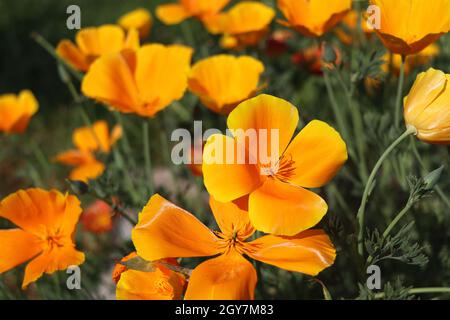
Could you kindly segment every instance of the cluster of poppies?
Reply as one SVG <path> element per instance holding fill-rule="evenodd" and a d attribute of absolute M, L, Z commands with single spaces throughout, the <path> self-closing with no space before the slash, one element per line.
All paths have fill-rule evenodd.
<path fill-rule="evenodd" d="M 279 135 L 277 169 L 261 171 L 266 165 L 247 147 L 245 158 L 256 159 L 255 163 L 216 163 L 208 160 L 218 152 L 217 145 L 238 147 L 238 137 L 213 134 L 204 146 L 201 172 L 212 212 L 220 230 L 212 231 L 193 215 L 157 194 L 153 195 L 139 214 L 139 219 L 132 232 L 132 240 L 136 250 L 117 264 L 113 276 L 120 299 L 253 299 L 258 273 L 246 257 L 287 270 L 314 276 L 335 262 L 336 250 L 324 230 L 314 229 L 328 211 L 327 202 L 310 189 L 323 187 L 337 174 L 348 158 L 346 143 L 336 130 L 323 121 L 313 120 L 295 134 L 299 124 L 299 109 L 287 101 L 270 95 L 257 94 L 265 88 L 260 79 L 265 70 L 264 64 L 253 56 L 226 54 L 215 55 L 190 64 L 195 49 L 183 45 L 141 44 L 151 31 L 152 17 L 148 10 L 138 9 L 120 18 L 118 24 L 81 29 L 74 40 L 62 40 L 54 50 L 70 72 L 81 74 L 81 93 L 113 110 L 146 118 L 157 117 L 159 112 L 184 96 L 187 90 L 196 95 L 204 106 L 221 116 L 226 115 L 228 129 L 278 130 Z M 404 76 L 406 56 L 415 56 L 414 60 L 438 54 L 432 43 L 450 30 L 450 1 L 371 0 L 381 11 L 380 29 L 370 29 L 352 8 L 352 0 L 278 0 L 278 7 L 285 19 L 279 22 L 306 37 L 319 37 L 332 30 L 345 44 L 353 41 L 348 28 L 359 28 L 368 35 L 375 32 L 387 48 L 399 57 L 399 75 Z M 0 231 L 0 274 L 28 261 L 23 282 L 23 289 L 40 277 L 84 262 L 84 254 L 75 248 L 74 232 L 82 211 L 78 197 L 54 190 L 26 189 L 9 195 L 0 202 L 0 215 L 18 227 Z M 241 1 L 224 11 L 230 0 L 181 0 L 177 3 L 159 5 L 155 15 L 166 25 L 178 24 L 189 18 L 197 18 L 211 34 L 220 35 L 220 44 L 224 49 L 236 51 L 256 45 L 267 36 L 276 13 L 274 9 L 258 1 Z M 450 144 L 450 75 L 432 68 L 418 76 L 410 92 L 404 99 L 404 118 L 407 134 L 429 143 Z M 74 149 L 56 155 L 56 161 L 75 167 L 68 178 L 88 183 L 98 177 L 108 168 L 96 158 L 98 153 L 109 153 L 126 129 L 116 125 L 110 132 L 107 122 L 101 120 L 73 132 Z M 23 91 L 17 96 L 12 94 L 0 96 L 0 131 L 7 133 L 23 133 L 39 105 L 30 91 Z M 212 257 L 187 272 L 180 266 L 178 258 Z M 137 258 L 152 267 L 146 271 L 131 267 Z M 99 205 L 91 210 L 109 214 L 112 209 Z M 429 16 L 443 17 L 429 24 Z M 319 69 L 324 68 L 321 52 Z M 110 220 L 96 228 L 110 225 Z M 346 28 L 336 27 L 342 21 Z"/>

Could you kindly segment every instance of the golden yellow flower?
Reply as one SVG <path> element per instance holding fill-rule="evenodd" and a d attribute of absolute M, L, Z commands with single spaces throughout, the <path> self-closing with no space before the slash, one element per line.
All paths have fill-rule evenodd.
<path fill-rule="evenodd" d="M 268 27 L 272 21 L 275 15 L 275 11 L 273 9 L 262 3 L 254 1 L 242 1 L 237 4 L 227 12 L 216 16 L 209 19 L 210 30 L 212 29 L 219 33 L 223 33 L 227 38 L 231 37 L 235 38 L 233 45 L 229 45 L 231 40 L 221 42 L 223 47 L 225 43 L 225 48 L 232 48 L 236 47 L 241 48 L 247 46 L 256 45 L 260 40 L 268 31 Z M 214 23 L 210 21 L 215 19 L 218 21 Z M 211 25 L 216 25 L 215 27 L 211 27 Z"/>
<path fill-rule="evenodd" d="M 199 61 L 193 66 L 189 76 L 188 82 L 190 91 L 199 96 L 203 104 L 216 113 L 227 114 L 232 110 L 241 102 L 254 95 L 257 90 L 261 73 L 264 71 L 264 66 L 260 61 L 248 56 L 237 57 L 230 55 L 218 55 Z"/>
<path fill-rule="evenodd" d="M 438 70 L 431 68 L 427 71 L 419 74 L 409 94 L 404 100 L 404 116 L 407 126 L 412 126 L 416 128 L 418 139 L 429 143 L 450 145 L 450 75 Z"/>
<path fill-rule="evenodd" d="M 56 49 L 58 55 L 76 69 L 84 72 L 88 70 L 90 66 L 96 59 L 105 54 L 119 52 L 125 49 L 130 49 L 137 50 L 139 47 L 139 37 L 138 33 L 135 29 L 131 29 L 126 36 L 122 28 L 115 25 L 105 25 L 98 27 L 92 27 L 81 29 L 76 35 L 75 44 L 69 40 L 62 40 L 58 45 Z"/>
<path fill-rule="evenodd" d="M 343 19 L 350 10 L 352 1 L 348 0 L 278 0 L 278 6 L 287 20 L 280 23 L 291 27 L 306 36 L 313 37 L 321 36 L 332 28 Z"/>
<path fill-rule="evenodd" d="M 121 27 L 128 31 L 134 29 L 138 30 L 140 38 L 146 38 L 149 34 L 152 26 L 153 20 L 152 22 L 152 17 L 149 11 L 143 8 L 139 8 L 127 13 L 119 18 L 118 23 Z"/>
<path fill-rule="evenodd" d="M 450 0 L 435 0 L 431 1 L 415 0 L 370 0 L 370 3 L 379 7 L 381 11 L 380 26 L 376 31 L 384 45 L 392 52 L 404 56 L 414 54 L 419 52 L 435 41 L 441 36 L 450 30 Z"/>
<path fill-rule="evenodd" d="M 156 15 L 163 23 L 167 25 L 171 25 L 178 24 L 191 17 L 195 17 L 201 20 L 206 18 L 218 14 L 231 0 L 179 0 L 178 3 L 173 3 L 169 4 L 159 5 L 156 10 Z"/>
<path fill-rule="evenodd" d="M 177 45 L 166 46 L 158 44 L 152 44 L 141 47 L 138 51 L 126 51 L 105 55 L 100 58 L 94 63 L 85 76 L 82 83 L 82 91 L 85 96 L 92 98 L 124 113 L 135 113 L 141 116 L 151 117 L 174 101 L 182 98 L 187 88 L 187 78 L 190 68 L 190 62 L 193 50 L 188 47 Z"/>
<path fill-rule="evenodd" d="M 38 110 L 38 103 L 31 91 L 27 90 L 22 90 L 19 95 L 11 94 L 5 94 L 0 96 L 0 132 L 11 133 L 21 133 L 25 131 L 31 118 Z"/>

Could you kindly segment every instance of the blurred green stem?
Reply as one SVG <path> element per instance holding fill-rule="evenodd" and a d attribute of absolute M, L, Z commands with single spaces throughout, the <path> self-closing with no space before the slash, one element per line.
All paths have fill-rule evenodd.
<path fill-rule="evenodd" d="M 417 294 L 436 293 L 450 293 L 450 287 L 425 287 L 421 288 L 413 288 L 408 291 L 411 294 Z M 381 292 L 381 293 L 374 294 L 376 299 L 380 299 L 384 298 L 385 294 L 385 293 Z"/>
<path fill-rule="evenodd" d="M 363 238 L 364 234 L 365 210 L 369 195 L 373 187 L 375 180 L 376 175 L 381 167 L 381 166 L 384 161 L 396 147 L 398 145 L 408 137 L 413 134 L 417 132 L 416 128 L 409 126 L 400 137 L 395 140 L 385 151 L 378 160 L 371 173 L 366 184 L 363 194 L 360 206 L 358 210 L 357 216 L 358 222 L 358 251 L 361 256 L 363 256 L 364 248 Z"/>
<path fill-rule="evenodd" d="M 151 156 L 150 152 L 149 133 L 149 121 L 151 120 L 144 119 L 144 121 L 142 127 L 142 131 L 144 147 L 143 153 L 144 151 L 145 166 L 145 170 L 148 186 L 149 191 L 151 196 L 154 192 L 153 182 L 152 171 Z"/>
<path fill-rule="evenodd" d="M 402 107 L 402 95 L 404 83 L 405 73 L 405 58 L 406 57 L 402 56 L 400 67 L 400 72 L 399 76 L 397 92 L 395 110 L 395 119 L 394 117 L 395 123 L 395 127 L 399 129 Z"/>

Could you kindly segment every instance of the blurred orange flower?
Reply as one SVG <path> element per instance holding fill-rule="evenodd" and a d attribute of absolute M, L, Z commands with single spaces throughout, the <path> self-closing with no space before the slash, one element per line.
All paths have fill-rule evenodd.
<path fill-rule="evenodd" d="M 450 30 L 450 1 L 446 0 L 425 1 L 419 0 L 370 0 L 370 3 L 379 7 L 381 11 L 380 28 L 375 30 L 383 43 L 391 52 L 405 56 L 418 53 Z"/>
<path fill-rule="evenodd" d="M 105 54 L 117 52 L 127 49 L 137 50 L 139 47 L 139 35 L 136 29 L 130 29 L 126 37 L 122 27 L 114 25 L 105 25 L 98 27 L 92 27 L 81 29 L 76 35 L 75 45 L 71 40 L 64 39 L 58 44 L 56 51 L 59 56 L 76 69 L 81 71 L 86 72 L 94 61 L 101 56 Z"/>
<path fill-rule="evenodd" d="M 23 133 L 26 129 L 32 116 L 38 111 L 38 103 L 31 91 L 27 90 L 22 90 L 19 95 L 9 94 L 0 95 L 0 132 L 11 133 Z"/>
<path fill-rule="evenodd" d="M 342 53 L 336 46 L 332 45 L 328 45 L 330 49 L 332 49 L 335 55 L 335 61 L 331 62 L 325 62 L 323 58 L 325 48 L 325 44 L 319 46 L 315 45 L 309 47 L 297 53 L 292 56 L 292 61 L 296 64 L 301 66 L 305 68 L 309 71 L 314 74 L 321 75 L 323 74 L 323 68 L 332 69 L 338 66 L 342 63 Z"/>
<path fill-rule="evenodd" d="M 368 36 L 374 33 L 374 29 L 369 27 L 367 23 L 362 14 L 355 10 L 351 10 L 342 20 L 342 26 L 336 28 L 335 33 L 341 41 L 345 44 L 350 45 L 353 43 L 357 29 L 359 20 L 360 22 L 361 28 L 365 35 Z"/>
<path fill-rule="evenodd" d="M 275 15 L 275 11 L 270 7 L 262 3 L 254 1 L 241 1 L 228 11 L 212 17 L 209 20 L 210 29 L 214 30 L 214 33 L 220 33 L 224 34 L 225 39 L 221 42 L 223 47 L 230 49 L 241 49 L 247 46 L 253 46 L 258 44 L 262 37 L 263 37 L 267 34 L 269 26 Z M 215 19 L 215 22 L 211 21 Z M 213 27 L 210 25 L 216 25 Z"/>
<path fill-rule="evenodd" d="M 97 200 L 86 209 L 81 216 L 81 222 L 85 230 L 98 234 L 108 232 L 112 230 L 113 226 L 113 219 L 112 221 L 113 212 L 112 208 L 105 202 L 100 200 Z"/>
<path fill-rule="evenodd" d="M 298 109 L 285 100 L 267 95 L 260 95 L 239 104 L 228 116 L 227 125 L 232 131 L 233 137 L 217 134 L 213 135 L 208 139 L 203 152 L 203 172 L 205 185 L 209 193 L 220 202 L 230 202 L 249 194 L 249 213 L 250 221 L 256 229 L 263 232 L 289 236 L 294 235 L 317 224 L 327 212 L 327 204 L 320 196 L 304 188 L 319 188 L 332 179 L 347 159 L 346 145 L 337 131 L 324 122 L 315 120 L 306 125 L 295 138 L 291 140 L 299 122 Z M 245 132 L 250 129 L 257 132 L 254 138 L 257 150 L 245 142 L 245 159 L 256 159 L 242 164 L 237 161 L 243 140 L 235 134 L 239 131 Z M 278 150 L 273 150 L 271 134 L 274 129 L 278 134 Z M 275 157 L 276 162 L 264 163 L 261 159 L 262 151 L 271 161 Z M 227 153 L 230 146 L 235 148 L 234 152 Z M 221 155 L 226 155 L 227 159 L 217 159 Z M 235 157 L 228 160 L 230 154 Z M 266 136 L 263 130 L 268 131 Z"/>
<path fill-rule="evenodd" d="M 132 239 L 139 256 L 149 261 L 159 260 L 168 257 L 197 257 L 218 256 L 205 261 L 196 267 L 192 273 L 185 296 L 186 300 L 209 299 L 219 299 L 234 300 L 253 299 L 257 276 L 255 268 L 243 255 L 291 271 L 314 275 L 333 264 L 336 255 L 335 250 L 328 236 L 321 230 L 308 230 L 291 237 L 280 237 L 268 235 L 252 241 L 245 241 L 256 232 L 250 223 L 248 213 L 232 203 L 221 203 L 210 197 L 210 206 L 220 230 L 214 232 L 210 230 L 191 214 L 156 194 L 149 201 L 139 216 L 139 221 L 132 233 Z"/>
<path fill-rule="evenodd" d="M 91 179 L 95 179 L 103 173 L 105 168 L 104 164 L 97 160 L 94 154 L 94 152 L 100 151 L 105 153 L 109 153 L 112 147 L 122 135 L 122 128 L 119 126 L 115 126 L 110 134 L 107 121 L 99 120 L 94 123 L 91 127 L 82 127 L 75 130 L 72 137 L 73 142 L 76 147 L 76 149 L 69 150 L 61 153 L 56 156 L 56 161 L 66 165 L 75 166 L 75 169 L 72 170 L 69 177 L 72 180 L 78 180 L 86 182 Z"/>
<path fill-rule="evenodd" d="M 98 59 L 91 67 L 85 76 L 82 83 L 82 91 L 85 96 L 95 99 L 107 105 L 124 113 L 135 113 L 141 116 L 151 117 L 174 101 L 182 98 L 187 87 L 187 78 L 190 67 L 190 62 L 193 50 L 188 47 L 177 45 L 166 46 L 158 44 L 152 44 L 141 47 L 138 51 L 126 51 L 105 55 Z"/>
<path fill-rule="evenodd" d="M 141 39 L 146 38 L 149 34 L 152 26 L 153 20 L 152 22 L 152 17 L 149 11 L 143 8 L 139 8 L 127 13 L 119 18 L 118 23 L 121 27 L 128 31 L 135 29 L 137 30 Z"/>
<path fill-rule="evenodd" d="M 203 20 L 211 16 L 218 14 L 230 1 L 230 0 L 179 0 L 178 3 L 159 5 L 156 9 L 156 15 L 163 23 L 167 25 L 171 25 L 178 24 L 189 18 L 194 17 Z"/>
<path fill-rule="evenodd" d="M 25 274 L 22 286 L 23 289 L 46 273 L 51 274 L 56 271 L 63 270 L 72 265 L 79 265 L 83 263 L 85 258 L 83 253 L 76 250 L 73 239 L 75 230 L 81 212 L 80 201 L 73 195 L 63 194 L 56 190 L 47 191 L 40 189 L 18 190 L 4 199 L 0 202 L 0 217 L 7 219 L 18 227 L 14 229 L 0 230 L 0 274 L 13 268 L 27 261 L 31 260 L 25 268 Z"/>
<path fill-rule="evenodd" d="M 340 22 L 351 9 L 352 1 L 350 0 L 329 0 L 325 1 L 321 0 L 278 0 L 278 6 L 287 20 L 288 21 L 281 21 L 282 24 L 291 27 L 307 37 L 317 37 L 321 36 L 327 32 Z"/>
<path fill-rule="evenodd" d="M 258 86 L 261 73 L 264 71 L 264 66 L 260 61 L 248 56 L 235 57 L 235 56 L 222 54 L 204 59 L 196 63 L 191 70 L 188 79 L 188 84 L 190 91 L 199 96 L 203 104 L 216 113 L 227 114 L 242 101 L 252 96 L 258 90 Z"/>
<path fill-rule="evenodd" d="M 417 131 L 417 137 L 422 141 L 435 144 L 442 144 L 446 145 L 450 144 L 450 75 L 438 70 L 431 68 L 427 71 L 419 74 L 409 94 L 404 100 L 404 116 L 406 125 L 414 127 Z"/>
<path fill-rule="evenodd" d="M 169 269 L 164 263 L 173 265 L 178 266 L 176 259 L 163 259 L 163 263 L 157 262 L 153 263 L 155 270 L 150 272 L 146 272 L 128 269 L 123 265 L 119 263 L 115 266 L 112 277 L 114 281 L 117 285 L 116 290 L 116 298 L 119 300 L 177 300 L 181 299 L 186 283 L 185 277 L 181 274 Z M 135 251 L 121 259 L 122 263 L 138 256 Z"/>

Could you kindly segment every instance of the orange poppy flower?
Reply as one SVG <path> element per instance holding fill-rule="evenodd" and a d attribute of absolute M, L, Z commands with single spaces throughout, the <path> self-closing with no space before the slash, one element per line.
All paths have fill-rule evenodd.
<path fill-rule="evenodd" d="M 115 266 L 112 278 L 117 285 L 116 290 L 116 298 L 119 300 L 180 300 L 183 293 L 186 283 L 185 277 L 181 274 L 171 270 L 162 263 L 156 262 L 152 265 L 154 265 L 155 270 L 150 272 L 146 272 L 128 269 L 123 265 L 119 263 Z M 132 252 L 121 260 L 122 262 L 127 261 L 137 256 L 136 252 Z M 164 259 L 163 263 L 171 264 L 178 266 L 176 259 Z"/>
<path fill-rule="evenodd" d="M 252 241 L 246 241 L 255 231 L 250 222 L 248 213 L 232 203 L 221 203 L 210 197 L 210 205 L 220 231 L 212 232 L 191 214 L 166 200 L 158 195 L 154 195 L 140 214 L 138 223 L 132 232 L 132 239 L 139 256 L 149 261 L 153 261 L 169 257 L 203 257 L 219 255 L 200 264 L 193 271 L 188 284 L 185 299 L 253 299 L 257 276 L 256 271 L 253 266 L 243 255 L 287 270 L 314 275 L 333 264 L 335 257 L 335 250 L 328 236 L 321 230 L 309 230 L 291 237 L 279 237 L 271 235 L 267 235 Z"/>
<path fill-rule="evenodd" d="M 213 111 L 218 113 L 227 114 L 242 101 L 252 96 L 258 89 L 258 85 L 260 76 L 264 70 L 264 66 L 260 61 L 248 56 L 237 57 L 223 54 L 207 58 L 196 63 L 192 68 L 188 78 L 188 84 L 190 91 L 199 96 L 203 104 Z"/>
<path fill-rule="evenodd" d="M 87 209 L 83 211 L 81 218 L 81 222 L 85 230 L 95 233 L 99 234 L 111 231 L 113 227 L 113 219 L 112 221 L 113 212 L 112 208 L 105 202 L 100 200 L 96 200 L 95 202 L 90 205 Z"/>
<path fill-rule="evenodd" d="M 304 188 L 317 188 L 326 184 L 338 171 L 347 159 L 346 145 L 337 131 L 324 122 L 315 120 L 306 125 L 291 142 L 291 139 L 297 127 L 299 119 L 297 108 L 285 100 L 267 95 L 259 95 L 240 104 L 229 114 L 227 122 L 228 128 L 232 130 L 233 137 L 217 134 L 211 136 L 204 147 L 202 171 L 205 185 L 209 193 L 220 202 L 230 202 L 249 194 L 249 217 L 254 227 L 258 230 L 268 233 L 291 236 L 316 225 L 327 212 L 327 204 L 320 196 Z M 235 133 L 255 129 L 254 141 L 259 150 L 247 145 L 247 138 L 245 142 L 245 159 L 256 159 L 256 161 L 247 161 L 240 163 L 238 158 L 243 142 Z M 263 151 L 271 161 L 269 163 L 260 156 Z M 279 148 L 275 150 L 272 146 L 276 137 Z M 271 138 L 271 131 L 276 131 L 279 136 Z M 226 155 L 226 160 L 219 158 Z"/>
<path fill-rule="evenodd" d="M 405 56 L 418 53 L 450 30 L 450 1 L 446 0 L 425 1 L 419 0 L 398 0 L 394 1 L 388 0 L 370 0 L 370 3 L 379 7 L 381 12 L 380 23 L 381 21 L 380 29 L 375 30 L 383 43 L 391 52 Z"/>
<path fill-rule="evenodd" d="M 171 25 L 178 24 L 189 18 L 194 17 L 202 20 L 208 17 L 213 16 L 219 13 L 230 1 L 230 0 L 179 0 L 178 3 L 159 5 L 156 9 L 156 15 L 163 23 L 167 25 Z"/>
<path fill-rule="evenodd" d="M 101 162 L 96 159 L 94 155 L 90 152 L 83 151 L 77 150 L 68 150 L 57 155 L 55 159 L 58 162 L 67 165 L 75 167 L 69 174 L 69 178 L 72 180 L 87 182 L 95 179 L 102 175 L 105 169 L 105 165 Z"/>
<path fill-rule="evenodd" d="M 139 34 L 135 29 L 131 29 L 126 37 L 122 28 L 114 25 L 105 25 L 98 27 L 91 27 L 82 29 L 76 34 L 75 45 L 72 41 L 65 39 L 60 42 L 56 49 L 57 54 L 76 69 L 81 71 L 86 72 L 94 61 L 101 56 L 105 54 L 117 52 L 127 49 L 137 50 L 139 47 Z"/>
<path fill-rule="evenodd" d="M 302 34 L 309 37 L 317 37 L 321 36 L 327 32 L 340 22 L 351 9 L 352 0 L 329 0 L 325 1 L 321 0 L 278 0 L 278 6 L 287 20 L 288 21 L 281 21 L 282 24 L 293 28 Z"/>
<path fill-rule="evenodd" d="M 98 59 L 91 67 L 85 76 L 82 83 L 82 91 L 85 96 L 92 98 L 110 106 L 124 113 L 135 113 L 141 116 L 151 117 L 174 101 L 182 98 L 187 87 L 187 78 L 190 67 L 190 62 L 193 50 L 188 47 L 176 45 L 168 46 L 156 44 L 142 46 L 138 51 L 127 51 L 105 55 Z"/>
<path fill-rule="evenodd" d="M 335 33 L 342 42 L 347 45 L 351 45 L 353 43 L 355 34 L 358 26 L 358 21 L 360 21 L 362 30 L 367 37 L 374 33 L 374 29 L 369 27 L 367 23 L 362 14 L 355 10 L 351 10 L 342 20 L 342 27 L 335 28 Z"/>
<path fill-rule="evenodd" d="M 152 25 L 152 16 L 148 10 L 141 8 L 139 8 L 127 13 L 119 18 L 118 23 L 121 27 L 128 31 L 135 29 L 137 30 L 141 39 L 145 38 L 149 35 Z"/>
<path fill-rule="evenodd" d="M 93 123 L 92 127 L 82 127 L 75 130 L 73 134 L 73 142 L 77 149 L 82 151 L 95 152 L 100 151 L 105 153 L 109 153 L 111 151 L 111 147 L 121 138 L 122 134 L 122 126 L 116 125 L 110 134 L 109 129 L 107 122 L 102 120 Z"/>
<path fill-rule="evenodd" d="M 275 11 L 270 7 L 262 3 L 254 1 L 241 1 L 228 11 L 211 18 L 210 21 L 216 19 L 216 27 L 214 28 L 217 33 L 223 33 L 227 39 L 221 42 L 223 47 L 231 49 L 240 49 L 246 46 L 253 46 L 258 44 L 261 38 L 267 34 L 269 26 L 275 16 Z M 210 25 L 215 23 L 213 22 L 209 22 Z M 232 42 L 230 38 L 234 39 Z"/>
<path fill-rule="evenodd" d="M 32 93 L 28 90 L 22 90 L 19 95 L 9 94 L 0 95 L 0 132 L 11 133 L 23 133 L 26 129 L 32 116 L 37 112 L 39 106 L 37 101 Z"/>
<path fill-rule="evenodd" d="M 428 143 L 450 145 L 450 75 L 438 70 L 431 68 L 427 71 L 419 74 L 409 94 L 404 100 L 404 116 L 407 126 L 413 126 L 417 131 L 417 138 Z"/>
<path fill-rule="evenodd" d="M 51 274 L 56 271 L 63 270 L 72 265 L 79 265 L 83 263 L 85 258 L 83 253 L 76 250 L 73 239 L 75 230 L 81 212 L 80 201 L 73 195 L 63 194 L 56 190 L 47 191 L 40 189 L 27 189 L 16 192 L 3 199 L 0 203 L 0 217 L 7 219 L 18 227 L 14 229 L 0 230 L 0 274 L 9 270 L 25 262 L 30 261 L 26 267 L 22 288 L 26 288 L 30 283 L 35 281 L 45 273 Z"/>

